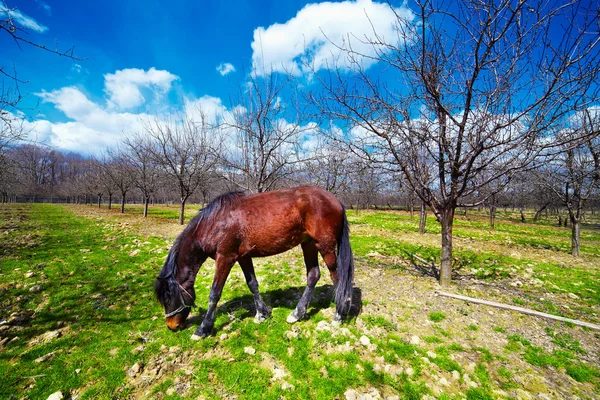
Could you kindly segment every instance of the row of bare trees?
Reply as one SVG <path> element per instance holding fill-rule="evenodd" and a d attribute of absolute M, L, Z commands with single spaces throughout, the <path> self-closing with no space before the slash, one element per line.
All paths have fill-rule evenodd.
<path fill-rule="evenodd" d="M 600 31 L 598 7 L 590 1 L 518 0 L 440 2 L 429 0 L 415 0 L 413 20 L 396 13 L 395 37 L 379 36 L 374 26 L 372 35 L 334 43 L 343 56 L 325 72 L 313 68 L 309 92 L 299 96 L 296 81 L 284 74 L 251 74 L 233 102 L 235 106 L 216 115 L 205 115 L 204 110 L 144 122 L 142 131 L 131 134 L 118 150 L 107 153 L 95 181 L 106 180 L 121 198 L 123 208 L 126 195 L 135 185 L 147 203 L 165 180 L 176 190 L 181 206 L 180 223 L 187 199 L 197 192 L 207 199 L 216 188 L 249 190 L 259 192 L 298 183 L 316 183 L 340 195 L 349 203 L 363 206 L 382 193 L 402 192 L 412 206 L 421 206 L 422 217 L 429 208 L 442 227 L 440 282 L 444 286 L 451 280 L 453 223 L 458 208 L 488 206 L 492 227 L 497 207 L 510 195 L 538 190 L 542 195 L 535 200 L 540 212 L 556 201 L 566 206 L 572 228 L 573 255 L 579 255 L 580 225 L 586 202 L 598 195 L 600 118 Z M 361 54 L 352 46 L 356 39 L 373 50 Z M 96 184 L 98 195 L 111 194 L 106 184 Z M 375 61 L 382 76 L 365 67 Z M 304 70 L 311 70 L 311 58 L 306 56 Z M 31 178 L 38 184 L 39 173 Z"/>

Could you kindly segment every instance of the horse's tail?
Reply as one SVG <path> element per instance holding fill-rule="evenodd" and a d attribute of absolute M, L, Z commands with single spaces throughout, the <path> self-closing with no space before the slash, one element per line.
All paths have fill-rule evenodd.
<path fill-rule="evenodd" d="M 342 204 L 342 229 L 340 234 L 337 239 L 337 276 L 338 280 L 335 294 L 336 310 L 340 316 L 345 316 L 350 310 L 352 300 L 354 269 L 354 264 L 352 251 L 350 243 L 349 232 L 349 226 L 345 208 Z"/>

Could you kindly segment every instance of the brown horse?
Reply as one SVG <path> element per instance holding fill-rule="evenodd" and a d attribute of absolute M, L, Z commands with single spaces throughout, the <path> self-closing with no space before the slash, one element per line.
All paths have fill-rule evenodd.
<path fill-rule="evenodd" d="M 234 264 L 238 262 L 242 269 L 248 286 L 254 298 L 256 309 L 256 320 L 261 321 L 270 316 L 270 310 L 263 301 L 260 295 L 252 261 L 252 257 L 261 257 L 279 254 L 301 244 L 307 273 L 307 286 L 295 310 L 287 317 L 287 322 L 293 323 L 305 317 L 308 304 L 320 275 L 318 256 L 319 252 L 330 272 L 335 288 L 336 313 L 333 322 L 341 322 L 342 317 L 348 313 L 351 303 L 354 266 L 349 237 L 349 229 L 344 207 L 333 195 L 317 187 L 306 186 L 258 194 L 228 193 L 216 198 L 196 215 L 176 240 L 155 283 L 155 295 L 165 309 L 166 324 L 172 330 L 182 328 L 195 300 L 194 281 L 202 263 L 209 257 L 215 259 L 216 269 L 209 297 L 207 312 L 201 325 L 191 338 L 198 339 L 212 333 L 216 308 L 226 280 Z"/>

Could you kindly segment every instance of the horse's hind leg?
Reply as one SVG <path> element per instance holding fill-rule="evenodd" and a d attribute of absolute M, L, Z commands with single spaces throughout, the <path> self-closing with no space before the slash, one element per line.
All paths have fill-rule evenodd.
<path fill-rule="evenodd" d="M 247 285 L 251 292 L 254 298 L 256 310 L 255 322 L 261 322 L 265 320 L 270 317 L 271 313 L 268 307 L 266 306 L 261 297 L 258 288 L 258 282 L 256 278 L 252 260 L 251 258 L 243 258 L 238 261 L 241 267 L 245 277 Z"/>
<path fill-rule="evenodd" d="M 315 243 L 311 241 L 302 243 L 302 247 L 307 274 L 307 285 L 303 294 L 294 311 L 288 316 L 287 321 L 289 323 L 294 323 L 305 317 L 307 308 L 313 293 L 315 287 L 320 277 L 320 272 L 318 264 L 318 252 Z"/>
<path fill-rule="evenodd" d="M 234 263 L 234 262 L 224 257 L 216 257 L 216 268 L 210 292 L 207 311 L 202 323 L 197 329 L 191 338 L 195 340 L 209 336 L 212 332 L 214 324 L 217 305 L 222 293 L 223 287 Z"/>
<path fill-rule="evenodd" d="M 321 254 L 323 258 L 325 263 L 327 266 L 331 276 L 333 282 L 334 288 L 334 295 L 335 291 L 338 281 L 337 274 L 337 258 L 334 250 L 328 251 L 321 249 Z M 333 322 L 337 324 L 341 323 L 342 317 L 339 311 L 337 306 L 336 312 L 334 316 Z"/>

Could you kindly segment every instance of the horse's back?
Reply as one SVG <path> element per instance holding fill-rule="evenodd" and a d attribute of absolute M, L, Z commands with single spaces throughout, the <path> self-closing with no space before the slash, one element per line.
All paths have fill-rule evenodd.
<path fill-rule="evenodd" d="M 341 228 L 341 217 L 343 209 L 340 203 L 331 193 L 314 186 L 303 186 L 294 188 L 257 194 L 247 195 L 239 205 L 235 216 L 241 225 L 241 232 L 243 236 L 242 251 L 247 251 L 253 255 L 261 256 L 275 254 L 282 252 L 298 245 L 303 241 L 310 240 L 327 242 L 327 245 L 335 245 L 335 240 Z"/>

